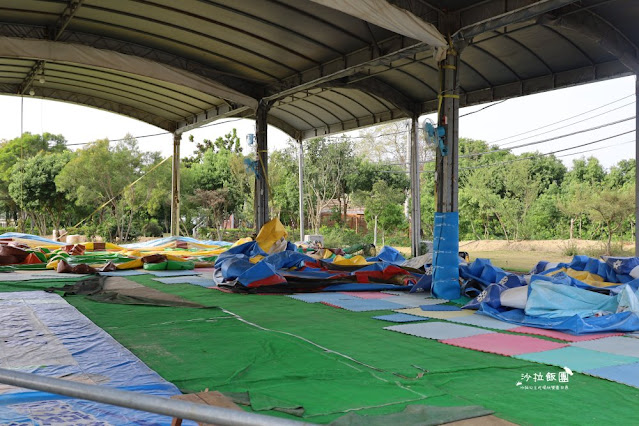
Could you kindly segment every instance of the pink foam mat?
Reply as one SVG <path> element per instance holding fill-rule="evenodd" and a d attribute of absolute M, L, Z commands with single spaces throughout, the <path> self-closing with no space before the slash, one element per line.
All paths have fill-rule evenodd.
<path fill-rule="evenodd" d="M 569 345 L 531 337 L 499 333 L 491 333 L 459 338 L 441 340 L 442 343 L 483 352 L 493 353 L 506 356 L 518 355 L 556 349 L 568 346 Z"/>
<path fill-rule="evenodd" d="M 391 295 L 379 292 L 369 291 L 368 292 L 364 291 L 365 292 L 339 292 L 342 294 L 348 295 L 356 297 L 363 299 L 388 299 L 394 297 Z"/>
<path fill-rule="evenodd" d="M 532 327 L 522 326 L 509 330 L 510 332 L 523 333 L 537 335 L 554 338 L 560 340 L 571 342 L 575 342 L 593 340 L 608 337 L 624 335 L 621 333 L 598 333 L 583 335 L 573 335 L 559 331 L 553 330 L 543 329 Z"/>

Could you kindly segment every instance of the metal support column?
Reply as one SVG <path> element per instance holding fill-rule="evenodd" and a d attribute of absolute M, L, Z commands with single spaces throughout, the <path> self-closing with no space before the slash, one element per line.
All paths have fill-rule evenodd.
<path fill-rule="evenodd" d="M 438 126 L 445 127 L 445 143 L 448 154 L 443 157 L 438 149 L 436 159 L 436 211 L 444 213 L 458 211 L 458 148 L 459 128 L 458 124 L 459 116 L 458 63 L 458 53 L 453 49 L 449 49 L 446 60 L 440 66 L 441 79 L 442 83 L 440 103 L 438 114 Z"/>
<path fill-rule="evenodd" d="M 180 149 L 181 133 L 174 133 L 173 146 L 172 173 L 172 187 L 171 210 L 171 236 L 179 236 L 180 232 Z"/>
<path fill-rule="evenodd" d="M 267 131 L 267 119 L 269 104 L 261 99 L 256 113 L 257 165 L 257 171 L 255 183 L 255 207 L 254 211 L 256 232 L 258 232 L 269 219 L 268 202 L 268 154 Z"/>
<path fill-rule="evenodd" d="M 639 256 L 639 173 L 635 172 L 635 241 L 635 256 Z M 637 132 L 639 132 L 639 102 L 636 102 L 636 117 L 635 122 L 636 120 L 635 143 L 636 150 L 635 153 L 635 168 L 639 163 L 639 144 L 637 141 Z M 636 101 L 639 99 L 639 75 L 636 75 Z"/>
<path fill-rule="evenodd" d="M 299 160 L 299 217 L 300 241 L 304 241 L 305 229 L 305 220 L 304 197 L 304 156 L 303 143 L 302 139 L 298 139 L 299 147 L 299 154 L 298 152 Z"/>
<path fill-rule="evenodd" d="M 419 145 L 419 131 L 418 114 L 414 113 L 411 122 L 410 164 L 411 194 L 411 252 L 414 257 L 420 255 L 421 231 L 421 208 L 420 185 L 420 176 L 419 153 L 418 147 Z"/>

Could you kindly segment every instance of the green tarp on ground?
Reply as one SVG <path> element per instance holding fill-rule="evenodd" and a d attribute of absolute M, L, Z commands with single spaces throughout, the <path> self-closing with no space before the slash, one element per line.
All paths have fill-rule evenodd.
<path fill-rule="evenodd" d="M 348 411 L 368 406 L 382 407 L 358 410 L 359 414 L 385 414 L 403 411 L 406 405 L 422 404 L 444 406 L 480 405 L 496 412 L 497 416 L 519 424 L 570 424 L 625 423 L 634 418 L 638 389 L 579 374 L 571 376 L 569 390 L 524 390 L 514 384 L 525 374 L 559 372 L 558 368 L 450 346 L 433 341 L 383 330 L 384 323 L 371 318 L 387 311 L 356 313 L 317 304 L 307 304 L 287 297 L 228 294 L 191 285 L 165 285 L 155 282 L 148 276 L 134 276 L 132 280 L 204 305 L 222 307 L 227 311 L 105 304 L 74 296 L 67 298 L 71 303 L 140 358 L 150 367 L 185 391 L 218 390 L 225 392 L 248 392 L 254 409 L 303 407 L 307 421 L 328 423 Z M 601 410 L 582 409 L 583 407 L 609 407 Z M 7 290 L 5 283 L 0 283 L 0 290 Z M 279 412 L 273 415 L 290 416 Z"/>

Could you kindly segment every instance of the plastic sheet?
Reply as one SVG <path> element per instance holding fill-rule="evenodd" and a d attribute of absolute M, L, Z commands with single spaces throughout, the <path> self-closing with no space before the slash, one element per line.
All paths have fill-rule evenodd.
<path fill-rule="evenodd" d="M 569 263 L 550 264 L 547 262 L 541 262 L 533 269 L 532 273 L 543 275 L 552 275 L 563 269 L 570 271 L 586 272 L 600 277 L 602 282 L 609 283 L 604 286 L 613 292 L 619 287 L 619 284 L 629 284 L 635 289 L 639 288 L 639 280 L 631 275 L 631 271 L 639 265 L 639 258 L 631 258 L 609 257 L 604 261 L 586 256 L 574 256 L 573 260 Z M 603 285 L 593 285 L 576 279 L 573 285 L 578 287 L 597 290 Z"/>
<path fill-rule="evenodd" d="M 493 265 L 489 259 L 484 259 L 478 258 L 470 264 L 464 264 L 459 266 L 460 276 L 468 281 L 463 288 L 463 292 L 466 296 L 475 297 L 482 291 L 491 284 L 497 283 L 510 288 L 525 285 L 524 278 L 507 272 Z"/>
<path fill-rule="evenodd" d="M 2 338 L 0 345 L 0 362 L 3 367 L 46 376 L 61 378 L 159 396 L 169 397 L 180 393 L 175 386 L 167 382 L 106 333 L 81 314 L 58 295 L 41 292 L 3 293 L 0 297 L 0 331 Z M 55 424 L 171 424 L 171 418 L 88 401 L 78 400 L 42 392 L 6 386 L 2 386 L 0 396 L 0 423 Z"/>
<path fill-rule="evenodd" d="M 510 323 L 529 326 L 563 331 L 567 333 L 578 335 L 590 333 L 617 332 L 630 332 L 639 330 L 639 316 L 631 312 L 624 312 L 598 317 L 594 317 L 582 318 L 577 315 L 552 318 L 529 316 L 521 309 L 513 309 L 497 308 L 493 307 L 488 304 L 482 303 L 479 312 L 485 315 Z"/>
<path fill-rule="evenodd" d="M 530 283 L 528 294 L 528 299 L 526 303 L 525 311 L 527 315 L 532 316 L 549 318 L 568 317 L 576 315 L 580 317 L 591 317 L 597 315 L 608 315 L 616 312 L 619 305 L 619 298 L 615 296 L 610 296 L 586 290 L 571 286 L 554 284 L 551 282 L 537 280 Z"/>
<path fill-rule="evenodd" d="M 435 213 L 434 226 L 433 269 L 432 292 L 434 296 L 451 300 L 460 297 L 461 293 L 459 281 L 459 232 L 458 225 L 459 221 L 458 212 L 453 212 L 449 213 Z"/>
<path fill-rule="evenodd" d="M 365 259 L 369 262 L 376 262 L 383 261 L 397 265 L 400 265 L 406 261 L 399 251 L 392 247 L 384 246 L 377 256 Z"/>

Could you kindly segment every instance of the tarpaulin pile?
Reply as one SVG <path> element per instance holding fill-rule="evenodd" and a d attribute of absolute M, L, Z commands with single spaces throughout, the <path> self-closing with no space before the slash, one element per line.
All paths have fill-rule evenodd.
<path fill-rule="evenodd" d="M 215 278 L 219 285 L 237 291 L 272 292 L 367 290 L 418 289 L 426 291 L 430 289 L 431 256 L 407 260 L 396 250 L 385 246 L 377 255 L 365 257 L 354 253 L 358 252 L 367 253 L 370 247 L 358 246 L 342 249 L 333 249 L 302 245 L 298 247 L 286 240 L 287 232 L 278 219 L 274 219 L 264 225 L 255 239 L 247 238 L 241 239 L 233 244 L 217 241 L 201 241 L 187 237 L 171 237 L 140 243 L 119 246 L 111 243 L 88 242 L 80 244 L 70 245 L 27 234 L 9 233 L 0 235 L 0 269 L 52 269 L 58 272 L 85 274 L 131 269 L 160 270 L 180 270 L 216 266 Z"/>
<path fill-rule="evenodd" d="M 319 249 L 299 248 L 286 240 L 287 233 L 282 224 L 276 218 L 264 225 L 254 241 L 250 240 L 230 248 L 219 256 L 215 263 L 215 278 L 219 286 L 228 288 L 238 292 L 284 292 L 323 291 L 411 289 L 415 285 L 426 275 L 423 264 L 413 267 L 401 266 L 407 261 L 398 251 L 390 247 L 384 247 L 377 256 L 365 258 L 360 255 L 348 255 L 342 251 L 331 249 Z"/>
<path fill-rule="evenodd" d="M 52 269 L 58 272 L 85 274 L 100 272 L 141 268 L 149 270 L 180 270 L 212 266 L 218 255 L 226 250 L 230 243 L 197 240 L 187 237 L 168 237 L 144 243 L 131 244 L 120 246 L 112 243 L 88 242 L 77 244 L 66 244 L 27 234 L 15 233 L 4 233 L 0 238 L 0 271 L 20 269 Z"/>
<path fill-rule="evenodd" d="M 493 266 L 486 259 L 479 259 L 469 265 L 460 265 L 460 274 L 466 281 L 463 287 L 466 295 L 475 298 L 464 307 L 471 309 L 476 309 L 482 314 L 507 322 L 540 328 L 559 330 L 574 334 L 584 334 L 616 331 L 621 332 L 639 331 L 639 258 L 606 257 L 602 260 L 576 255 L 570 263 L 559 263 L 539 262 L 529 275 L 521 276 L 511 274 Z"/>

